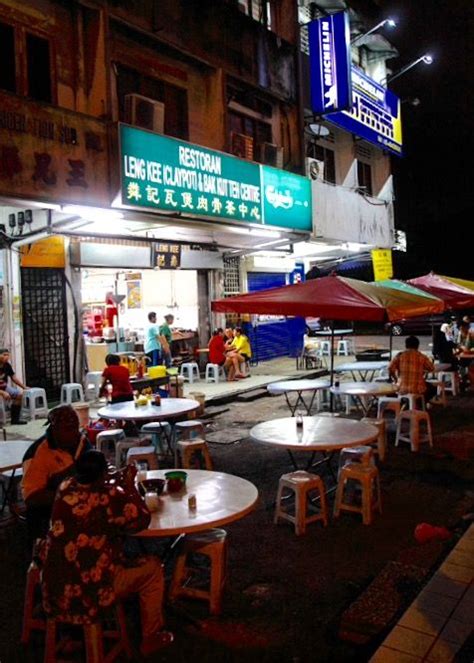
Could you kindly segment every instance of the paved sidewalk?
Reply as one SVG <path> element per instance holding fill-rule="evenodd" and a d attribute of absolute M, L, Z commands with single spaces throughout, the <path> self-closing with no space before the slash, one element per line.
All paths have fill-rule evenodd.
<path fill-rule="evenodd" d="M 466 532 L 422 591 L 401 618 L 371 659 L 369 663 L 403 663 L 427 661 L 431 663 L 445 663 L 452 661 L 465 642 L 474 631 L 474 523 Z"/>

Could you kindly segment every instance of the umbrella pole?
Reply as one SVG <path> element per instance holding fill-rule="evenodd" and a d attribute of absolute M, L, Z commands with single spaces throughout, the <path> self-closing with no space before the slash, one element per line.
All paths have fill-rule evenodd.
<path fill-rule="evenodd" d="M 331 322 L 331 331 L 330 354 L 330 386 L 333 387 L 334 371 L 334 319 Z M 334 410 L 334 395 L 331 390 L 330 395 L 330 412 L 332 413 Z"/>
<path fill-rule="evenodd" d="M 389 331 L 389 361 L 391 361 L 392 357 L 393 344 L 393 340 L 392 325 L 390 322 Z"/>

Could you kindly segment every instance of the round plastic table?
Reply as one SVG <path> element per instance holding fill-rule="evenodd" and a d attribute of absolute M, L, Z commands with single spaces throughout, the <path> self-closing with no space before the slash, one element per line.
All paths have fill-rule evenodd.
<path fill-rule="evenodd" d="M 371 407 L 376 399 L 381 396 L 390 396 L 397 393 L 397 385 L 393 383 L 355 381 L 357 382 L 343 382 L 338 386 L 331 387 L 331 392 L 335 395 L 351 396 L 366 416 Z"/>
<path fill-rule="evenodd" d="M 145 406 L 135 406 L 133 401 L 108 405 L 102 408 L 98 412 L 98 416 L 107 419 L 111 419 L 129 421 L 155 421 L 164 420 L 170 418 L 175 418 L 196 410 L 200 407 L 200 403 L 192 399 L 182 398 L 162 398 L 159 406 L 150 403 Z"/>
<path fill-rule="evenodd" d="M 303 379 L 301 380 L 289 380 L 272 383 L 267 386 L 267 391 L 273 395 L 279 395 L 284 394 L 288 406 L 293 417 L 299 405 L 303 406 L 309 416 L 318 390 L 328 389 L 331 386 L 329 380 L 321 379 Z M 312 394 L 309 403 L 304 400 L 303 393 L 308 392 Z M 287 394 L 296 393 L 297 397 L 294 403 L 291 402 Z"/>
<path fill-rule="evenodd" d="M 187 478 L 185 489 L 181 492 L 176 494 L 163 493 L 159 498 L 159 509 L 153 513 L 149 527 L 136 535 L 142 537 L 164 537 L 202 531 L 225 525 L 242 518 L 251 512 L 255 507 L 258 497 L 258 490 L 252 483 L 242 478 L 225 473 L 200 470 L 186 470 Z M 164 479 L 167 470 L 147 471 L 147 479 L 158 478 Z M 192 494 L 196 496 L 196 509 L 190 509 L 188 505 L 188 497 Z"/>

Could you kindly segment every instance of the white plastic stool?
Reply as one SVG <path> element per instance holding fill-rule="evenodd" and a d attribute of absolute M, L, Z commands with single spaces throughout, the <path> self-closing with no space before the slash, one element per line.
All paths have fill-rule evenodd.
<path fill-rule="evenodd" d="M 212 382 L 219 383 L 219 377 L 225 378 L 225 372 L 223 366 L 219 366 L 218 364 L 208 363 L 206 366 L 205 378 L 206 382 Z"/>
<path fill-rule="evenodd" d="M 433 446 L 432 432 L 430 416 L 428 412 L 421 410 L 409 410 L 401 412 L 398 422 L 396 435 L 395 446 L 398 446 L 400 441 L 410 442 L 411 450 L 415 452 L 419 451 L 420 444 L 427 441 L 432 448 Z M 425 434 L 421 434 L 421 427 L 422 423 L 426 426 L 426 430 Z"/>
<path fill-rule="evenodd" d="M 361 422 L 370 424 L 375 426 L 378 430 L 378 434 L 376 443 L 371 443 L 367 445 L 375 449 L 378 455 L 379 460 L 382 462 L 385 460 L 386 451 L 387 447 L 386 430 L 386 421 L 382 418 L 378 419 L 366 417 L 361 419 Z"/>
<path fill-rule="evenodd" d="M 127 452 L 127 466 L 136 462 L 143 462 L 147 463 L 148 470 L 154 470 L 158 469 L 158 460 L 154 446 L 137 446 L 130 448 Z"/>
<path fill-rule="evenodd" d="M 331 352 L 331 342 L 326 340 L 322 340 L 320 344 L 319 353 L 320 351 L 320 356 L 330 356 Z"/>
<path fill-rule="evenodd" d="M 99 372 L 88 372 L 85 379 L 85 394 L 88 400 L 97 400 L 100 394 L 99 393 L 103 378 L 102 377 L 102 372 L 98 371 Z"/>
<path fill-rule="evenodd" d="M 28 415 L 31 420 L 35 420 L 37 416 L 44 417 L 48 417 L 48 407 L 46 393 L 43 388 L 31 388 L 24 391 L 22 395 L 22 410 Z"/>
<path fill-rule="evenodd" d="M 378 400 L 377 419 L 386 419 L 386 413 L 393 412 L 395 421 L 397 421 L 401 411 L 401 403 L 398 397 L 380 397 Z"/>
<path fill-rule="evenodd" d="M 67 404 L 71 404 L 75 402 L 84 402 L 84 394 L 82 385 L 78 383 L 67 383 L 62 385 L 61 390 L 61 398 L 60 402 L 62 405 Z"/>
<path fill-rule="evenodd" d="M 457 376 L 456 372 L 452 371 L 446 371 L 442 372 L 438 372 L 437 376 L 440 381 L 444 383 L 445 387 L 445 392 L 450 392 L 454 396 L 458 395 L 458 383 Z"/>
<path fill-rule="evenodd" d="M 402 404 L 402 410 L 404 405 L 403 401 L 408 401 L 408 410 L 425 410 L 426 408 L 425 403 L 425 399 L 423 394 L 416 394 L 410 393 L 408 394 L 399 395 L 399 399 Z"/>
<path fill-rule="evenodd" d="M 180 369 L 180 374 L 184 380 L 188 380 L 192 384 L 194 380 L 199 381 L 200 377 L 199 368 L 198 364 L 195 362 L 182 363 Z"/>
<path fill-rule="evenodd" d="M 322 520 L 324 525 L 327 526 L 328 518 L 325 489 L 321 477 L 302 470 L 286 474 L 280 477 L 276 502 L 276 508 L 274 518 L 274 523 L 277 524 L 280 518 L 294 523 L 296 535 L 304 534 L 308 523 Z M 285 488 L 295 493 L 295 513 L 292 515 L 282 508 L 282 499 Z M 308 502 L 308 494 L 313 491 L 318 491 L 320 500 L 320 511 L 311 515 L 307 515 Z"/>
<path fill-rule="evenodd" d="M 435 379 L 429 379 L 425 381 L 431 384 L 436 387 L 437 392 L 436 399 L 431 401 L 446 407 L 447 403 L 446 394 L 446 382 Z"/>
<path fill-rule="evenodd" d="M 96 447 L 98 451 L 103 451 L 103 445 L 113 442 L 116 449 L 117 443 L 125 440 L 125 432 L 121 429 L 108 429 L 97 434 L 96 439 Z"/>
<path fill-rule="evenodd" d="M 338 478 L 340 475 L 341 471 L 344 466 L 350 463 L 360 463 L 365 466 L 374 465 L 373 451 L 371 447 L 367 445 L 360 445 L 355 447 L 346 447 L 340 450 L 338 469 Z"/>
<path fill-rule="evenodd" d="M 351 353 L 351 345 L 350 341 L 342 339 L 338 341 L 337 346 L 336 354 L 339 356 L 349 356 Z"/>

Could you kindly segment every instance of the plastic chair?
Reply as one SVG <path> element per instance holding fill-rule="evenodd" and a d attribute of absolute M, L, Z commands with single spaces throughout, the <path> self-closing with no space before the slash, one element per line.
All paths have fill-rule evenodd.
<path fill-rule="evenodd" d="M 168 596 L 171 602 L 181 597 L 200 599 L 209 602 L 210 615 L 221 614 L 223 592 L 226 578 L 226 568 L 227 546 L 225 529 L 212 529 L 204 533 L 186 535 L 182 549 L 178 556 L 172 578 Z M 187 564 L 195 554 L 204 555 L 210 559 L 210 580 L 208 590 L 192 586 L 192 576 L 197 574 L 195 569 Z"/>
<path fill-rule="evenodd" d="M 46 391 L 42 388 L 31 388 L 24 391 L 22 395 L 22 405 L 21 405 L 23 413 L 28 416 L 31 420 L 35 420 L 37 416 L 40 417 L 47 417 L 49 410 L 46 395 Z"/>
<path fill-rule="evenodd" d="M 60 404 L 71 404 L 75 402 L 84 402 L 84 394 L 82 385 L 78 383 L 67 383 L 62 385 L 61 390 L 61 395 Z"/>
<path fill-rule="evenodd" d="M 342 467 L 336 491 L 335 505 L 334 510 L 334 516 L 339 517 L 341 511 L 345 511 L 358 513 L 362 514 L 363 524 L 367 525 L 371 524 L 373 512 L 376 508 L 382 514 L 381 497 L 379 475 L 379 471 L 375 466 L 358 463 L 351 463 Z M 362 490 L 361 503 L 360 505 L 353 502 L 345 501 L 345 490 L 349 481 L 356 482 L 359 484 Z"/>
<path fill-rule="evenodd" d="M 328 520 L 328 515 L 324 485 L 322 479 L 317 475 L 302 470 L 286 474 L 281 476 L 279 482 L 274 519 L 274 523 L 277 524 L 280 518 L 291 522 L 295 525 L 295 532 L 297 536 L 304 534 L 306 530 L 306 525 L 313 522 L 321 520 L 326 527 Z M 293 515 L 282 508 L 282 502 L 285 490 L 293 492 L 295 496 L 295 511 Z M 308 515 L 308 497 L 310 492 L 318 492 L 320 500 L 320 508 L 319 512 Z"/>
<path fill-rule="evenodd" d="M 225 372 L 223 366 L 220 366 L 217 364 L 208 363 L 206 366 L 205 379 L 206 382 L 214 382 L 218 384 L 220 376 L 225 379 Z"/>
<path fill-rule="evenodd" d="M 410 443 L 411 450 L 415 452 L 419 451 L 420 444 L 427 441 L 432 448 L 433 446 L 432 429 L 430 416 L 428 412 L 421 410 L 408 410 L 401 412 L 398 422 L 396 434 L 395 446 L 398 446 L 400 441 L 406 442 Z M 421 431 L 422 426 L 426 428 L 425 433 Z"/>
<path fill-rule="evenodd" d="M 181 364 L 180 371 L 180 375 L 191 384 L 195 381 L 200 381 L 199 365 L 195 362 L 189 362 Z"/>

